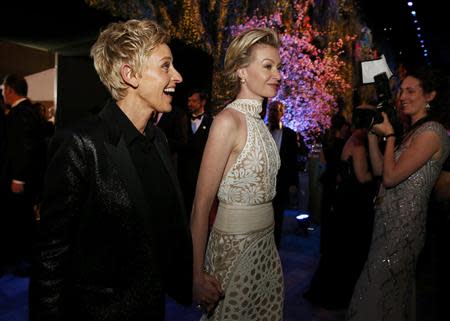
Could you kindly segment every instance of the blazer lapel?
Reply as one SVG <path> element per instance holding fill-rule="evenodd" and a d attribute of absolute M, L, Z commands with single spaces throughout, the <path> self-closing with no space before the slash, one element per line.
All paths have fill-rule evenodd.
<path fill-rule="evenodd" d="M 168 173 L 175 188 L 178 200 L 181 204 L 181 208 L 184 209 L 184 202 L 179 184 L 178 180 L 175 173 L 175 169 L 173 166 L 172 160 L 170 157 L 169 153 L 167 151 L 166 146 L 162 143 L 160 139 L 156 138 L 158 139 L 155 139 L 154 144 L 155 145 L 161 159 Z"/>
<path fill-rule="evenodd" d="M 133 163 L 125 142 L 123 136 L 121 136 L 117 145 L 115 146 L 105 141 L 105 147 L 113 162 L 116 166 L 120 177 L 128 190 L 130 199 L 136 205 L 136 210 L 142 221 L 147 227 L 151 228 L 150 216 L 149 214 L 150 210 L 144 194 L 142 185 L 139 178 L 135 167 Z M 148 231 L 150 229 L 144 229 Z"/>

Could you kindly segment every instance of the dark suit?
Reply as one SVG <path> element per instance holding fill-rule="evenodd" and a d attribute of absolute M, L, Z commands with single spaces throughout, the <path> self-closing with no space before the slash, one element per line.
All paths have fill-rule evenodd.
<path fill-rule="evenodd" d="M 168 140 L 169 145 L 171 154 L 175 164 L 178 164 L 178 157 L 179 151 L 187 142 L 187 116 L 185 112 L 178 108 L 174 107 L 171 112 L 163 114 L 157 124 L 157 125 L 165 134 Z"/>
<path fill-rule="evenodd" d="M 0 180 L 2 177 L 3 169 L 3 165 L 5 160 L 6 150 L 6 118 L 4 110 L 2 105 L 0 105 Z"/>
<path fill-rule="evenodd" d="M 2 210 L 1 220 L 4 231 L 0 231 L 9 241 L 2 255 L 4 258 L 6 252 L 7 260 L 16 263 L 21 260 L 27 258 L 31 249 L 31 238 L 35 222 L 33 207 L 42 190 L 42 181 L 45 169 L 45 157 L 46 149 L 44 133 L 42 129 L 43 120 L 38 111 L 27 98 L 11 109 L 6 118 L 6 137 L 5 152 L 0 179 L 0 194 Z M 11 189 L 12 180 L 24 182 L 24 193 L 14 194 Z"/>
<path fill-rule="evenodd" d="M 3 173 L 3 177 L 10 187 L 12 178 L 13 179 L 25 182 L 25 187 L 27 192 L 34 196 L 40 192 L 45 164 L 45 134 L 43 131 L 43 120 L 38 111 L 32 104 L 30 100 L 26 99 L 11 109 L 6 118 L 6 135 L 7 139 L 6 148 L 6 161 Z"/>
<path fill-rule="evenodd" d="M 170 157 L 166 138 L 158 128 L 152 127 L 152 147 L 158 162 L 145 164 L 159 175 L 167 177 L 159 182 L 143 182 L 136 167 L 136 159 L 132 158 L 122 126 L 117 115 L 122 112 L 115 103 L 109 103 L 99 114 L 75 129 L 61 131 L 54 136 L 49 148 L 50 161 L 46 177 L 40 227 L 34 253 L 35 263 L 30 283 L 30 320 L 59 320 L 162 321 L 164 317 L 164 292 L 183 304 L 190 304 L 192 288 L 192 244 L 184 213 L 182 197 Z M 158 189 L 161 184 L 175 191 L 164 199 L 154 200 L 145 193 L 148 187 Z M 154 209 L 168 204 L 176 204 L 179 211 L 161 213 Z"/>
<path fill-rule="evenodd" d="M 184 196 L 184 200 L 185 202 L 187 215 L 190 216 L 199 172 L 204 149 L 208 138 L 209 132 L 213 119 L 211 116 L 205 113 L 203 117 L 200 125 L 194 134 L 192 130 L 190 117 L 187 120 L 187 127 L 188 137 L 187 142 L 180 150 L 178 161 L 178 175 Z"/>
<path fill-rule="evenodd" d="M 276 196 L 273 200 L 275 223 L 274 231 L 275 235 L 275 241 L 278 248 L 280 243 L 283 221 L 284 210 L 286 209 L 289 201 L 289 186 L 298 186 L 297 151 L 298 153 L 297 138 L 297 134 L 292 129 L 283 126 L 282 131 L 282 136 L 280 148 L 280 156 L 281 164 L 277 176 Z"/>

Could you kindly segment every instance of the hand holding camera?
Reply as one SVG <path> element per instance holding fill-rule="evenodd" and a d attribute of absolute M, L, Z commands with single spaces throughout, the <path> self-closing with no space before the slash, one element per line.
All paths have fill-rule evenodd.
<path fill-rule="evenodd" d="M 381 59 L 362 63 L 363 79 L 363 84 L 374 84 L 377 97 L 377 105 L 375 109 L 356 114 L 356 123 L 362 128 L 366 128 L 379 136 L 391 136 L 395 135 L 400 137 L 402 132 L 402 125 L 397 116 L 397 111 L 394 104 L 389 82 L 389 78 L 392 74 L 383 55 Z"/>
<path fill-rule="evenodd" d="M 372 125 L 371 132 L 374 132 L 376 135 L 385 137 L 391 134 L 394 134 L 394 129 L 392 125 L 389 120 L 389 118 L 385 112 L 381 112 L 381 117 L 382 115 L 383 120 L 381 123 L 377 123 Z"/>

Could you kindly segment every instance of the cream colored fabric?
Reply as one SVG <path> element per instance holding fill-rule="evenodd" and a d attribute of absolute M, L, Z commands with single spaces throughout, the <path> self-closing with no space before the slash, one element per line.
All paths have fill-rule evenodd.
<path fill-rule="evenodd" d="M 218 197 L 221 202 L 232 204 L 241 204 L 252 205 L 265 203 L 270 201 L 274 198 L 276 191 L 276 177 L 280 164 L 279 154 L 275 143 L 271 135 L 259 114 L 262 109 L 262 103 L 255 100 L 243 99 L 239 99 L 234 101 L 226 107 L 237 110 L 245 114 L 247 126 L 247 135 L 246 144 L 232 167 L 224 177 L 220 185 L 218 193 Z"/>
<path fill-rule="evenodd" d="M 219 230 L 222 232 L 233 234 L 238 234 L 247 233 L 252 231 L 265 229 L 269 227 L 274 223 L 274 219 L 272 203 L 268 202 L 263 204 L 250 206 L 246 205 L 233 205 L 221 203 L 219 204 L 217 213 L 214 224 L 215 229 Z"/>
<path fill-rule="evenodd" d="M 280 162 L 277 148 L 270 133 L 260 117 L 261 103 L 253 100 L 238 100 L 227 106 L 245 114 L 247 126 L 247 139 L 246 144 L 230 171 L 225 175 L 220 185 L 218 196 L 220 201 L 217 216 L 208 243 L 205 260 L 205 270 L 219 281 L 225 294 L 211 315 L 204 315 L 201 320 L 216 321 L 261 321 L 265 320 L 283 321 L 284 284 L 280 258 L 274 242 L 273 227 L 273 208 L 271 202 L 275 194 L 276 176 Z"/>

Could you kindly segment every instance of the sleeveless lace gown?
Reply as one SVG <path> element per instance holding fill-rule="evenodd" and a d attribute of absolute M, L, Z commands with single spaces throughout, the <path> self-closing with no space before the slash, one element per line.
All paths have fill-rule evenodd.
<path fill-rule="evenodd" d="M 445 129 L 438 123 L 429 121 L 421 125 L 413 132 L 412 136 L 419 135 L 425 131 L 434 131 L 440 136 L 443 153 L 439 160 L 430 160 L 404 181 L 392 188 L 380 190 L 375 208 L 375 216 L 371 247 L 368 258 L 355 288 L 347 317 L 350 321 L 408 321 L 415 320 L 415 269 L 418 256 L 424 244 L 427 208 L 428 200 L 435 182 L 441 170 L 442 165 L 449 153 L 450 145 Z M 397 160 L 407 147 L 408 139 L 394 153 Z"/>
<path fill-rule="evenodd" d="M 283 276 L 280 259 L 275 245 L 273 232 L 274 224 L 273 210 L 271 201 L 275 195 L 276 175 L 280 165 L 278 150 L 270 133 L 259 115 L 262 107 L 260 101 L 244 99 L 237 99 L 226 107 L 244 113 L 247 126 L 247 138 L 246 143 L 235 163 L 222 179 L 218 192 L 219 206 L 216 218 L 209 239 L 205 259 L 205 270 L 218 279 L 226 296 L 219 303 L 211 315 L 203 315 L 202 320 L 215 321 L 235 320 L 244 321 L 261 321 L 265 320 L 282 321 L 284 290 Z"/>

